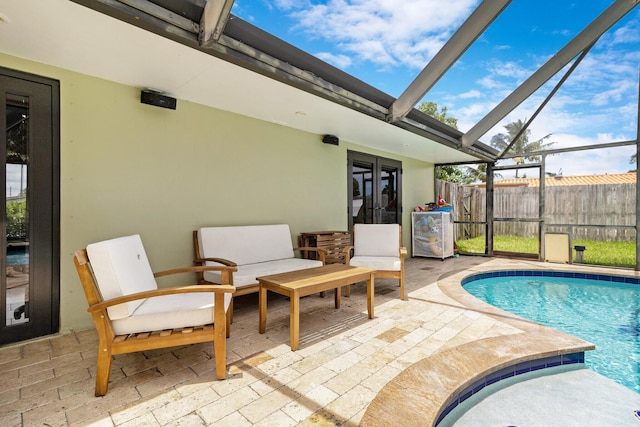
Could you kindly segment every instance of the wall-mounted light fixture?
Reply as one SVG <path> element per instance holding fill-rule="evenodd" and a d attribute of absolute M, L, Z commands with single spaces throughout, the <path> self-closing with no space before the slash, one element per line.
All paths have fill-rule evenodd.
<path fill-rule="evenodd" d="M 324 135 L 322 139 L 323 143 L 328 144 L 339 146 L 339 139 L 337 136 L 331 135 Z"/>
<path fill-rule="evenodd" d="M 141 97 L 140 99 L 141 103 L 175 110 L 177 102 L 175 98 L 170 97 L 159 91 L 151 89 L 143 89 L 141 92 Z"/>

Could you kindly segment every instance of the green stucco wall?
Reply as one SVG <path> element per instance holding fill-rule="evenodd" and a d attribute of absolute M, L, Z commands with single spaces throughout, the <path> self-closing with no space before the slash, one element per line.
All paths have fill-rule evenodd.
<path fill-rule="evenodd" d="M 140 89 L 0 54 L 2 66 L 59 80 L 61 89 L 61 184 L 61 330 L 92 328 L 92 323 L 86 311 L 86 302 L 72 262 L 73 252 L 91 242 L 136 233 L 141 235 L 154 271 L 189 265 L 193 258 L 191 231 L 199 226 L 286 223 L 290 225 L 293 239 L 302 231 L 328 229 L 347 229 L 347 150 L 362 151 L 403 161 L 404 242 L 410 251 L 410 212 L 414 206 L 433 200 L 433 164 L 427 163 L 372 150 L 341 140 L 339 146 L 322 144 L 321 136 L 180 100 L 175 111 L 139 103 Z"/>

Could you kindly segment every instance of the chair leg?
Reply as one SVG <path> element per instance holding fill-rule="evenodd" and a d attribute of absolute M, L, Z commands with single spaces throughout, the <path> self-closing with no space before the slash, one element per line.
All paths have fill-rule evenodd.
<path fill-rule="evenodd" d="M 107 346 L 100 345 L 98 351 L 95 395 L 95 397 L 103 396 L 107 393 L 111 367 L 112 361 L 112 357 L 111 353 L 107 348 Z"/>
<path fill-rule="evenodd" d="M 230 336 L 231 318 L 231 313 L 230 309 L 228 309 L 226 315 L 226 338 L 229 338 Z"/>
<path fill-rule="evenodd" d="M 227 321 L 229 312 L 225 313 L 224 306 L 224 295 L 220 293 L 215 294 L 214 319 L 214 354 L 216 369 L 216 375 L 219 380 L 226 379 L 226 341 L 227 335 Z M 231 304 L 227 311 L 231 310 Z"/>
<path fill-rule="evenodd" d="M 402 271 L 400 275 L 399 281 L 400 289 L 400 299 L 403 300 L 407 300 L 407 298 L 405 294 L 405 287 L 404 272 Z"/>
<path fill-rule="evenodd" d="M 350 285 L 346 285 L 345 288 L 345 295 L 346 297 L 350 297 Z"/>
<path fill-rule="evenodd" d="M 233 315 L 234 297 L 232 297 L 228 310 L 229 319 L 230 323 L 233 323 Z"/>

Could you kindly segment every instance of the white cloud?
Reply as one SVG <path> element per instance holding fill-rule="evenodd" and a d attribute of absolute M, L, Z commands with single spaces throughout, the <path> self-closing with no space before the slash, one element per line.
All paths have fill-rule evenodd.
<path fill-rule="evenodd" d="M 624 80 L 620 81 L 613 82 L 612 87 L 608 90 L 599 93 L 594 96 L 591 103 L 595 106 L 601 106 L 610 104 L 611 102 L 618 101 L 622 100 L 627 93 L 634 90 L 636 85 L 630 80 Z"/>
<path fill-rule="evenodd" d="M 296 29 L 305 32 L 311 36 L 329 41 L 361 61 L 369 61 L 375 64 L 389 66 L 405 66 L 417 69 L 423 68 L 448 39 L 456 28 L 466 19 L 479 0 L 463 0 L 451 2 L 444 7 L 439 0 L 330 0 L 325 4 L 306 4 L 304 8 L 300 3 L 293 1 L 284 2 L 287 8 L 295 10 L 290 14 L 299 22 Z"/>
<path fill-rule="evenodd" d="M 584 175 L 612 173 L 624 173 L 636 168 L 634 164 L 630 164 L 630 158 L 635 152 L 635 146 L 624 146 L 622 147 L 576 151 L 548 156 L 546 162 L 546 170 L 554 172 L 562 168 L 564 176 L 577 175 Z M 567 139 L 564 139 L 565 135 L 559 135 L 563 145 L 574 146 L 585 146 L 610 141 L 609 136 L 604 136 L 591 139 L 583 139 L 577 138 L 573 135 L 566 135 Z"/>
<path fill-rule="evenodd" d="M 523 80 L 527 78 L 532 74 L 534 70 L 528 69 L 522 66 L 514 61 L 503 61 L 493 60 L 487 68 L 488 73 L 495 77 L 509 78 L 517 80 Z"/>
<path fill-rule="evenodd" d="M 320 52 L 315 54 L 316 57 L 339 68 L 344 69 L 351 65 L 352 61 L 350 57 L 346 55 L 337 54 L 337 55 L 330 52 Z"/>
<path fill-rule="evenodd" d="M 481 86 L 488 89 L 493 89 L 504 86 L 502 85 L 504 84 L 491 76 L 488 75 L 478 79 L 477 83 Z"/>
<path fill-rule="evenodd" d="M 479 98 L 481 96 L 481 92 L 477 90 L 471 90 L 469 91 L 458 95 L 458 98 L 463 99 L 475 98 Z"/>

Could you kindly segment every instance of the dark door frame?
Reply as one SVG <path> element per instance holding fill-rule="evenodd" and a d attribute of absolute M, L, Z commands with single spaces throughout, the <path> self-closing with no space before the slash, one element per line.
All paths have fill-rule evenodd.
<path fill-rule="evenodd" d="M 8 326 L 2 321 L 0 331 L 0 344 L 21 341 L 58 332 L 60 325 L 60 84 L 58 80 L 6 68 L 0 66 L 0 92 L 3 98 L 2 111 L 6 108 L 6 92 L 29 97 L 30 124 L 29 122 L 29 157 L 27 202 L 29 206 L 29 293 L 30 311 L 29 322 Z M 3 281 L 0 312 L 6 317 L 5 283 Z M 3 118 L 0 128 L 4 146 L 6 146 L 6 124 Z M 6 245 L 6 236 L 0 236 L 3 249 Z M 6 258 L 2 257 L 5 261 L 0 264 L 6 269 Z"/>
<path fill-rule="evenodd" d="M 373 173 L 372 182 L 372 192 L 374 199 L 374 204 L 380 202 L 376 198 L 380 196 L 383 190 L 380 186 L 381 177 L 385 168 L 390 168 L 397 169 L 397 191 L 396 195 L 397 223 L 402 225 L 402 163 L 401 161 L 374 155 L 355 151 L 347 150 L 348 167 L 347 174 L 348 178 L 347 186 L 348 204 L 347 208 L 348 220 L 348 228 L 351 232 L 353 228 L 353 179 L 354 163 L 371 165 Z M 381 206 L 374 206 L 373 209 L 385 209 Z M 378 222 L 379 218 L 374 214 L 374 222 Z"/>

